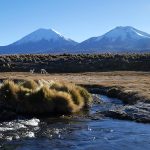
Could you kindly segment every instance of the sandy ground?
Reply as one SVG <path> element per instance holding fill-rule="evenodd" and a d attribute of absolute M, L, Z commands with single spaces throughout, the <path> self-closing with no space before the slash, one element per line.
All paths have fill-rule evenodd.
<path fill-rule="evenodd" d="M 113 72 L 100 72 L 76 73 L 69 73 L 53 74 L 49 74 L 45 75 L 41 74 L 33 74 L 25 72 L 11 72 L 0 73 L 0 79 L 43 79 L 48 80 L 63 81 L 72 82 L 78 84 L 96 84 L 106 86 L 121 86 L 125 88 L 127 90 L 131 90 L 140 93 L 140 94 L 150 98 L 150 72 L 129 72 L 125 71 L 119 72 L 121 71 L 117 71 Z"/>

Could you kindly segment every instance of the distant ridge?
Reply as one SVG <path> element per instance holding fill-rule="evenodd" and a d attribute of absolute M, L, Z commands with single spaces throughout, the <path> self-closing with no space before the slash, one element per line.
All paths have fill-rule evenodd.
<path fill-rule="evenodd" d="M 77 45 L 77 49 L 90 51 L 93 50 L 97 52 L 134 52 L 149 51 L 150 53 L 150 34 L 146 33 L 129 26 L 123 27 L 119 26 L 111 30 L 105 34 L 101 36 L 95 37 L 90 38 Z"/>
<path fill-rule="evenodd" d="M 66 38 L 56 31 L 52 29 L 39 29 L 31 33 L 19 40 L 9 45 L 5 46 L 1 46 L 0 49 L 0 53 L 3 54 L 10 54 L 31 53 L 43 53 L 47 52 L 56 53 L 59 51 L 65 52 L 69 49 L 73 47 L 78 43 L 68 38 Z"/>
<path fill-rule="evenodd" d="M 19 40 L 9 45 L 0 47 L 0 54 L 18 54 L 39 53 L 96 53 L 115 52 L 120 53 L 127 52 L 131 53 L 138 52 L 150 52 L 150 34 L 144 32 L 129 26 L 125 26 L 125 27 L 120 26 L 111 30 L 105 34 L 101 36 L 95 37 L 90 38 L 80 43 L 78 43 L 68 38 L 66 38 L 62 35 L 56 31 L 52 29 L 39 29 L 31 33 Z"/>

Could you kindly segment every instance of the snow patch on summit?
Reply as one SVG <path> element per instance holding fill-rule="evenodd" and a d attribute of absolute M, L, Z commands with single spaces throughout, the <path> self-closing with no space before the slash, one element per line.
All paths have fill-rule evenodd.
<path fill-rule="evenodd" d="M 96 41 L 99 41 L 104 38 L 107 39 L 112 40 L 110 41 L 114 41 L 118 39 L 119 39 L 123 41 L 129 39 L 129 38 L 137 40 L 143 38 L 150 38 L 150 35 L 135 29 L 132 27 L 126 26 L 128 27 L 117 27 L 114 29 L 110 31 L 103 35 L 96 38 Z"/>
<path fill-rule="evenodd" d="M 138 35 L 146 38 L 150 38 L 150 36 L 145 35 L 138 32 L 134 30 L 134 32 Z"/>
<path fill-rule="evenodd" d="M 22 39 L 15 43 L 16 45 L 32 42 L 37 42 L 43 40 L 51 41 L 51 40 L 55 41 L 61 39 L 70 40 L 68 39 L 63 36 L 58 32 L 53 29 L 39 29 L 37 30 L 22 38 Z"/>

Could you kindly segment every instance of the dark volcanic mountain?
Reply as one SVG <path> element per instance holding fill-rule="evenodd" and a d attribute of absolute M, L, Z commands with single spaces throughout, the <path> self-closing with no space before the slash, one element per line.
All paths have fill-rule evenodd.
<path fill-rule="evenodd" d="M 76 46 L 76 49 L 87 52 L 143 52 L 150 51 L 150 34 L 143 32 L 132 27 L 126 26 L 128 27 L 117 27 L 114 29 L 101 36 L 95 37 L 93 37 L 84 41 Z"/>
<path fill-rule="evenodd" d="M 18 41 L 9 45 L 5 46 L 1 46 L 0 49 L 0 54 L 11 54 L 32 53 L 61 53 L 66 52 L 77 44 L 78 43 L 70 39 L 66 38 L 57 32 L 51 29 L 39 29 L 24 37 Z"/>
<path fill-rule="evenodd" d="M 0 49 L 0 54 L 18 54 L 39 53 L 90 53 L 95 53 L 116 52 L 120 53 L 127 52 L 133 53 L 138 52 L 150 52 L 150 34 L 141 31 L 129 26 L 123 27 L 119 26 L 121 27 L 117 27 L 112 30 L 101 36 L 95 37 L 93 37 L 84 41 L 80 43 L 78 43 L 70 39 L 66 38 L 57 32 L 51 29 L 41 29 L 37 30 L 18 41 L 12 44 L 5 46 L 1 46 Z"/>

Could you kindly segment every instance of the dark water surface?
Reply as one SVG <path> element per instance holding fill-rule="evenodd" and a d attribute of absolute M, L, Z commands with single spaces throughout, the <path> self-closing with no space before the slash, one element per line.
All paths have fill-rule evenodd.
<path fill-rule="evenodd" d="M 10 122 L 6 122 L 0 123 L 0 149 L 7 150 L 42 150 L 40 149 L 47 150 L 55 150 L 60 149 L 67 150 L 71 149 L 80 150 L 84 149 L 89 150 L 123 150 L 146 150 L 150 149 L 150 125 L 148 124 L 136 123 L 131 121 L 127 121 L 115 120 L 109 118 L 96 120 L 79 118 L 73 119 L 59 118 L 49 118 L 43 119 L 31 118 L 33 119 L 19 120 L 15 120 Z M 104 110 L 115 105 L 123 105 L 120 100 L 115 99 L 111 99 L 105 96 L 101 96 L 106 105 L 100 106 L 94 105 L 88 113 L 94 114 L 98 110 Z M 99 99 L 99 95 L 95 95 L 98 97 Z"/>

